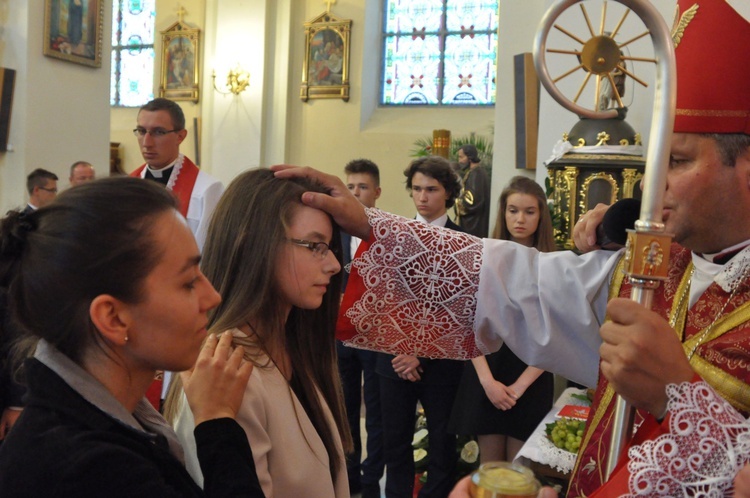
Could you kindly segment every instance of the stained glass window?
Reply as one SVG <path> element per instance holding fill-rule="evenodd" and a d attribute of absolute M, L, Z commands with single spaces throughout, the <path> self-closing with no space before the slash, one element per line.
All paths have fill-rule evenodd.
<path fill-rule="evenodd" d="M 383 36 L 383 65 L 380 104 L 385 105 L 493 105 L 495 101 L 495 82 L 497 63 L 498 0 L 386 0 Z"/>
<path fill-rule="evenodd" d="M 110 102 L 112 106 L 129 107 L 138 107 L 153 99 L 153 82 L 155 53 L 154 48 L 155 0 L 113 0 L 112 56 L 111 75 L 111 91 Z"/>

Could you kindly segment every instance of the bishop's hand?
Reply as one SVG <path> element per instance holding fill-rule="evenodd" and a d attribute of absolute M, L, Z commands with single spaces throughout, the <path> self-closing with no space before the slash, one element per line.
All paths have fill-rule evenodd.
<path fill-rule="evenodd" d="M 666 385 L 692 381 L 694 373 L 687 359 L 682 344 L 674 331 L 662 317 L 638 303 L 629 299 L 615 298 L 608 303 L 607 315 L 612 319 L 601 326 L 600 332 L 603 342 L 600 348 L 602 374 L 606 377 L 616 392 L 635 407 L 647 410 L 659 419 L 665 414 L 667 403 Z"/>
<path fill-rule="evenodd" d="M 308 206 L 322 210 L 331 215 L 339 226 L 346 232 L 364 240 L 369 239 L 370 229 L 368 219 L 363 206 L 338 177 L 326 174 L 309 167 L 300 167 L 289 165 L 275 165 L 270 168 L 277 178 L 307 177 L 318 181 L 331 190 L 329 195 L 312 192 L 303 193 L 302 201 Z"/>

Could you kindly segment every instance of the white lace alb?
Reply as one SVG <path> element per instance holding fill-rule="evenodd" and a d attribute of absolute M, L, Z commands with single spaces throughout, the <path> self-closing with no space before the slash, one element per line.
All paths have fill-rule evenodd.
<path fill-rule="evenodd" d="M 719 497 L 727 496 L 733 488 L 733 480 L 738 471 L 750 460 L 750 423 L 705 382 L 685 383 L 678 385 L 667 385 L 669 400 L 668 409 L 671 415 L 669 422 L 669 433 L 630 448 L 628 454 L 629 486 L 630 496 L 664 496 L 677 497 L 686 496 Z"/>
<path fill-rule="evenodd" d="M 722 288 L 726 292 L 730 292 L 736 288 L 747 276 L 746 268 L 750 268 L 750 246 L 748 246 L 726 263 L 721 271 L 717 276 L 715 280 Z"/>
<path fill-rule="evenodd" d="M 370 208 L 366 210 L 375 236 L 370 248 L 352 263 L 362 277 L 366 290 L 361 297 L 346 313 L 356 328 L 358 334 L 346 342 L 351 346 L 388 352 L 394 354 L 407 354 L 431 358 L 469 359 L 481 355 L 475 343 L 473 326 L 482 256 L 482 240 L 467 234 L 411 220 Z"/>
<path fill-rule="evenodd" d="M 176 161 L 175 160 L 174 168 L 166 186 L 167 190 L 173 190 L 183 165 L 184 159 L 184 154 L 180 153 Z"/>

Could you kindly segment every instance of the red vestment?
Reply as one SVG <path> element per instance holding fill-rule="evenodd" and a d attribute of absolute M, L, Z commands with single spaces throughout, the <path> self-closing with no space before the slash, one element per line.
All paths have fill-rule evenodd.
<path fill-rule="evenodd" d="M 171 190 L 178 199 L 178 203 L 179 211 L 186 219 L 193 189 L 200 170 L 189 158 L 182 156 L 183 160 L 179 171 L 172 171 L 172 175 L 176 174 L 178 175 Z M 130 174 L 131 177 L 143 178 L 144 170 L 148 165 L 144 164 Z"/>
<path fill-rule="evenodd" d="M 750 412 L 750 391 L 747 387 L 750 376 L 750 281 L 746 277 L 729 303 L 724 306 L 731 293 L 724 291 L 717 283 L 712 283 L 684 317 L 684 308 L 675 321 L 675 327 L 682 339 L 687 355 L 695 348 L 695 352 L 690 361 L 694 371 L 745 416 Z M 589 496 L 603 484 L 611 432 L 611 420 L 615 404 L 615 396 L 607 381 L 600 373 L 593 405 L 568 492 L 568 497 Z M 669 276 L 655 292 L 653 310 L 667 320 L 673 318 L 684 292 L 688 292 L 689 267 L 691 263 L 691 252 L 673 243 L 671 250 Z M 637 412 L 636 425 L 646 421 L 648 425 L 640 432 L 651 432 L 645 437 L 652 438 L 660 433 L 654 417 L 646 413 Z M 630 297 L 631 286 L 625 278 L 618 292 L 616 281 L 612 290 L 621 297 Z M 608 492 L 605 488 L 595 496 L 619 496 L 620 492 Z M 642 433 L 637 435 L 638 439 L 645 439 Z"/>

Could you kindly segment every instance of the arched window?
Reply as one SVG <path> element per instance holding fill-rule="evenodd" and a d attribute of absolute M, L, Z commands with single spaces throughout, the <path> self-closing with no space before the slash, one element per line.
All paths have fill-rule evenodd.
<path fill-rule="evenodd" d="M 139 107 L 154 98 L 154 58 L 155 0 L 113 0 L 113 13 L 111 81 L 111 93 L 110 100 L 111 106 L 126 107 Z"/>
<path fill-rule="evenodd" d="M 385 17 L 383 25 L 383 63 L 380 105 L 494 105 L 497 54 L 498 0 L 385 0 Z"/>

